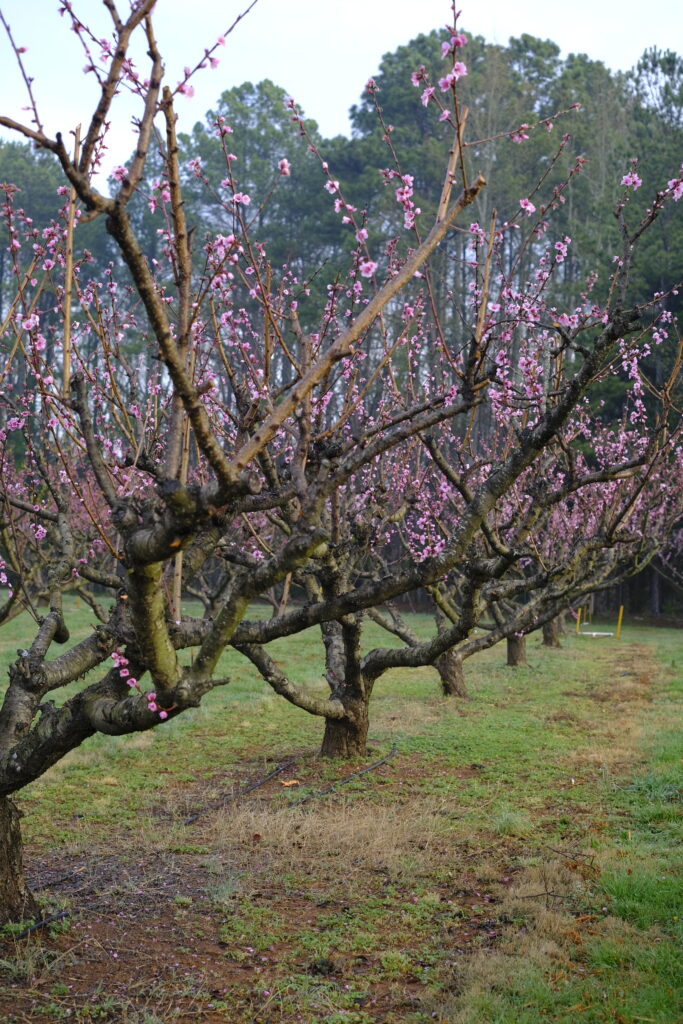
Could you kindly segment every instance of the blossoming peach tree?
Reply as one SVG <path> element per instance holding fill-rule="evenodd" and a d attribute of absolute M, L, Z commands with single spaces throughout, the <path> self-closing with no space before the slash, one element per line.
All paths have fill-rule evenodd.
<path fill-rule="evenodd" d="M 69 1 L 59 7 L 84 46 L 88 70 L 99 82 L 99 100 L 76 147 L 46 133 L 29 87 L 29 124 L 1 116 L 0 124 L 55 155 L 65 177 L 53 225 L 39 233 L 23 210 L 16 182 L 1 186 L 15 290 L 0 327 L 0 574 L 2 619 L 24 610 L 33 620 L 33 636 L 10 667 L 0 717 L 0 921 L 38 912 L 23 876 L 18 814 L 11 797 L 88 737 L 159 728 L 229 680 L 218 665 L 228 645 L 250 660 L 277 694 L 325 721 L 324 753 L 363 754 L 373 682 L 388 668 L 433 663 L 470 634 L 488 603 L 481 595 L 488 582 L 514 590 L 533 544 L 535 523 L 580 489 L 647 479 L 676 450 L 669 387 L 649 396 L 640 357 L 672 331 L 664 295 L 640 309 L 629 306 L 627 277 L 638 241 L 683 187 L 678 177 L 665 184 L 641 218 L 627 216 L 635 180 L 626 180 L 619 214 L 624 242 L 605 301 L 593 300 L 588 285 L 579 305 L 564 311 L 554 277 L 572 242 L 550 234 L 557 189 L 543 198 L 543 179 L 531 184 L 509 224 L 459 224 L 487 182 L 467 168 L 466 112 L 458 103 L 458 81 L 465 75 L 464 40 L 455 23 L 443 42 L 444 76 L 432 87 L 421 68 L 412 75 L 425 103 L 451 129 L 453 141 L 436 217 L 424 225 L 410 172 L 401 167 L 387 132 L 389 166 L 382 173 L 402 212 L 404 230 L 370 251 L 367 215 L 355 208 L 313 143 L 310 159 L 319 161 L 321 187 L 355 243 L 346 276 L 329 281 L 324 307 L 303 313 L 313 275 L 271 266 L 255 227 L 262 198 L 244 191 L 230 147 L 231 126 L 220 119 L 213 128 L 226 162 L 221 182 L 204 181 L 200 162 L 179 166 L 175 104 L 200 68 L 214 63 L 224 36 L 173 87 L 166 85 L 152 20 L 154 0 L 136 0 L 123 15 L 114 0 L 104 0 L 112 31 L 105 41 L 91 32 Z M 458 606 L 428 642 L 362 653 L 363 618 L 410 591 L 439 592 L 458 576 Z M 623 441 L 613 466 L 593 447 L 590 412 L 581 403 L 596 383 L 616 372 L 629 378 L 634 426 L 654 425 L 650 443 Z M 329 692 L 310 691 L 288 678 L 268 652 L 268 643 L 311 627 L 319 629 Z M 135 153 L 115 170 L 111 196 L 94 185 L 117 95 L 125 89 L 140 102 Z M 467 232 L 467 259 L 448 279 L 455 316 L 447 330 L 436 315 L 431 257 L 452 230 Z M 119 260 L 97 276 L 77 244 L 80 221 L 99 220 L 115 243 Z M 222 211 L 218 223 L 187 225 L 182 188 L 189 177 L 212 189 Z M 136 232 L 131 200 L 142 196 L 158 222 L 163 258 L 146 258 Z M 67 592 L 75 589 L 89 602 L 95 623 L 87 636 L 70 647 Z M 141 74 L 128 55 L 135 36 L 142 35 L 149 68 Z M 202 595 L 207 614 L 182 610 L 181 595 Z M 511 232 L 519 238 L 514 261 L 497 255 Z M 250 604 L 271 598 L 271 617 L 249 617 Z M 150 151 L 163 172 L 149 183 L 144 176 Z M 284 157 L 273 168 L 274 182 L 288 178 L 291 167 Z M 306 132 L 294 101 L 289 104 L 293 131 Z M 552 476 L 555 497 L 542 498 L 538 481 Z M 23 48 L 13 44 L 23 71 Z"/>

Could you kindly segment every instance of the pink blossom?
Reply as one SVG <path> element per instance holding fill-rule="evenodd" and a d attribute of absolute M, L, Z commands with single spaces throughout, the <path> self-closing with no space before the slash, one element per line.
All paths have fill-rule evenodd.
<path fill-rule="evenodd" d="M 118 166 L 113 169 L 112 175 L 116 181 L 123 182 L 127 177 L 128 172 L 125 166 Z"/>
<path fill-rule="evenodd" d="M 672 179 L 668 181 L 668 188 L 672 194 L 672 198 L 676 201 L 680 200 L 683 196 L 683 178 L 676 179 Z"/>
<path fill-rule="evenodd" d="M 237 204 L 241 204 L 246 206 L 250 204 L 251 200 L 250 195 L 240 192 L 236 192 L 233 197 L 233 201 Z"/>
<path fill-rule="evenodd" d="M 511 140 L 516 143 L 520 143 L 528 139 L 529 137 L 528 133 L 529 125 L 524 123 L 519 126 L 517 131 L 511 134 Z"/>
<path fill-rule="evenodd" d="M 340 182 L 338 181 L 329 180 L 324 186 L 327 191 L 331 194 L 333 194 L 338 191 Z"/>
<path fill-rule="evenodd" d="M 435 93 L 435 89 L 432 85 L 423 91 L 421 95 L 421 102 L 423 106 L 427 106 L 431 97 Z"/>
<path fill-rule="evenodd" d="M 642 180 L 635 171 L 632 171 L 622 177 L 621 184 L 626 187 L 631 187 L 635 190 L 639 188 L 642 184 Z"/>
<path fill-rule="evenodd" d="M 412 72 L 411 77 L 411 82 L 413 86 L 418 87 L 425 77 L 425 68 L 422 64 L 417 71 Z"/>
<path fill-rule="evenodd" d="M 375 261 L 368 260 L 361 262 L 360 266 L 360 270 L 361 276 L 368 278 L 372 277 L 378 268 L 378 264 Z"/>
<path fill-rule="evenodd" d="M 287 158 L 281 158 L 278 163 L 278 169 L 281 175 L 288 176 L 291 174 L 291 165 Z"/>
<path fill-rule="evenodd" d="M 521 208 L 526 212 L 527 216 L 531 216 L 536 210 L 535 205 L 527 198 L 522 198 L 519 202 Z"/>
<path fill-rule="evenodd" d="M 459 61 L 454 64 L 452 69 L 447 75 L 440 79 L 438 83 L 441 91 L 447 91 L 451 86 L 455 82 L 460 78 L 467 75 L 467 69 L 464 63 Z"/>

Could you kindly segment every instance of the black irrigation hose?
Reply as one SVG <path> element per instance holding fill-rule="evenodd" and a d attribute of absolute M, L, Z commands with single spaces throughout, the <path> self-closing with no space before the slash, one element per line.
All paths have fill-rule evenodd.
<path fill-rule="evenodd" d="M 218 804 L 208 807 L 186 818 L 182 824 L 188 825 L 208 814 L 236 802 L 244 796 L 262 786 L 296 762 L 292 759 L 280 765 L 270 774 L 245 788 L 238 793 L 222 801 Z M 291 808 L 328 794 L 338 787 L 377 768 L 394 757 L 398 750 L 395 743 L 386 757 L 354 773 L 335 782 L 325 789 L 308 795 L 298 800 L 291 801 L 287 806 Z"/>
<path fill-rule="evenodd" d="M 63 910 L 29 926 L 20 932 L 13 935 L 12 938 L 17 940 L 25 937 L 37 930 L 48 926 L 53 923 L 70 915 L 70 910 Z"/>
<path fill-rule="evenodd" d="M 390 752 L 387 756 L 373 764 L 335 782 L 325 789 L 308 795 L 304 797 L 289 803 L 288 808 L 303 804 L 309 801 L 328 794 L 338 787 L 350 781 L 375 769 L 390 760 L 397 752 L 397 748 L 394 743 Z"/>
<path fill-rule="evenodd" d="M 220 809 L 238 800 L 249 793 L 263 785 L 295 763 L 292 759 L 280 765 L 266 777 L 248 786 L 235 795 L 229 797 L 217 804 L 203 809 L 185 819 L 183 824 L 188 825 L 200 818 L 212 812 Z"/>

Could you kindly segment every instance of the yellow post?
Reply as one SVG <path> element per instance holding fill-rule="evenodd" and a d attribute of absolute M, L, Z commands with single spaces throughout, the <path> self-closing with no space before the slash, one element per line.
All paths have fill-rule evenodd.
<path fill-rule="evenodd" d="M 619 610 L 618 621 L 615 636 L 618 639 L 620 635 L 621 628 L 623 615 L 624 607 L 625 606 L 621 605 Z"/>
<path fill-rule="evenodd" d="M 580 633 L 581 613 L 582 609 L 579 606 L 576 624 L 576 633 Z"/>

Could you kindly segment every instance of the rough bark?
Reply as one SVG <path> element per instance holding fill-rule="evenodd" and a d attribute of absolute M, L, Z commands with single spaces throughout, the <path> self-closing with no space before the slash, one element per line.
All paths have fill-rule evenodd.
<path fill-rule="evenodd" d="M 0 797 L 0 925 L 10 922 L 18 922 L 39 916 L 39 907 L 25 883 L 23 864 L 23 851 L 20 824 L 20 813 L 12 801 L 5 797 Z"/>
<path fill-rule="evenodd" d="M 335 758 L 348 758 L 365 755 L 369 722 L 367 705 L 357 701 L 350 713 L 345 717 L 337 719 L 327 718 L 325 722 L 325 728 L 321 751 L 321 756 Z"/>
<path fill-rule="evenodd" d="M 507 665 L 511 667 L 526 667 L 528 664 L 526 654 L 526 636 L 515 634 L 507 638 Z"/>
<path fill-rule="evenodd" d="M 543 624 L 543 647 L 560 648 L 561 645 L 559 637 L 560 633 L 560 622 L 558 616 Z"/>
<path fill-rule="evenodd" d="M 468 694 L 464 677 L 463 661 L 454 649 L 450 648 L 436 660 L 435 665 L 439 673 L 443 695 L 466 698 Z"/>

